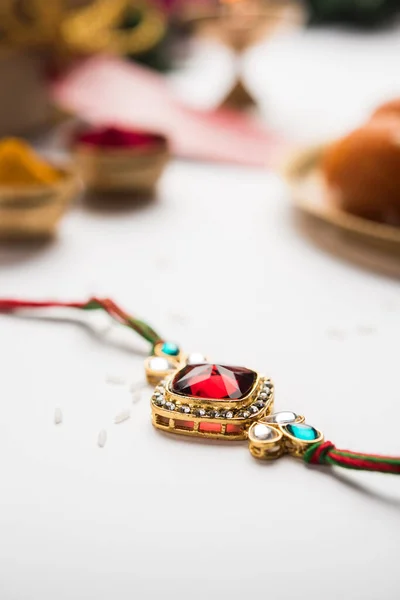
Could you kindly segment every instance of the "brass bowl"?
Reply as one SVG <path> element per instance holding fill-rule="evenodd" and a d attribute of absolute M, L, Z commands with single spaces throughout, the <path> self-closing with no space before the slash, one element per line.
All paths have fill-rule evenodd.
<path fill-rule="evenodd" d="M 77 170 L 88 189 L 103 192 L 121 192 L 152 193 L 170 157 L 167 140 L 163 139 L 158 142 L 154 148 L 144 151 L 140 148 L 125 149 L 93 147 L 88 144 L 78 144 L 73 153 Z"/>
<path fill-rule="evenodd" d="M 291 199 L 294 204 L 308 220 L 302 219 L 301 224 L 303 229 L 317 244 L 342 257 L 350 260 L 368 268 L 396 277 L 400 277 L 400 227 L 372 221 L 349 213 L 334 204 L 325 181 L 320 165 L 325 146 L 320 146 L 303 149 L 293 154 L 284 167 L 283 175 L 289 186 Z"/>
<path fill-rule="evenodd" d="M 79 189 L 79 180 L 73 170 L 59 169 L 63 177 L 57 182 L 46 185 L 0 186 L 0 239 L 17 239 L 51 237 L 55 233 L 58 223 L 66 211 Z"/>
<path fill-rule="evenodd" d="M 292 199 L 299 208 L 366 241 L 374 241 L 386 246 L 400 249 L 400 228 L 366 219 L 347 212 L 333 204 L 330 199 L 320 166 L 320 160 L 324 150 L 324 146 L 299 151 L 290 159 L 285 167 L 285 176 L 290 186 Z"/>

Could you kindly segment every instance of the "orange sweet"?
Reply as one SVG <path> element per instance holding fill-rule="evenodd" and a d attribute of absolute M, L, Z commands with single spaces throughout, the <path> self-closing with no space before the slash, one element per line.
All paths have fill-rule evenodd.
<path fill-rule="evenodd" d="M 379 118 L 383 116 L 397 116 L 400 120 L 400 97 L 387 102 L 381 105 L 376 109 L 372 115 L 372 119 Z"/>
<path fill-rule="evenodd" d="M 375 119 L 329 146 L 325 152 L 322 162 L 322 168 L 333 199 L 343 209 L 354 214 L 377 221 L 388 222 L 399 222 L 400 218 L 400 118 L 389 114 L 379 119 Z"/>

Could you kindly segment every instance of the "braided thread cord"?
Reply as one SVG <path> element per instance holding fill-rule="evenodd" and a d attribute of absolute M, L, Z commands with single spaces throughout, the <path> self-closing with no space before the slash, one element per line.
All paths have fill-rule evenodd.
<path fill-rule="evenodd" d="M 27 301 L 12 299 L 0 299 L 0 312 L 13 312 L 20 309 L 46 308 L 57 307 L 74 308 L 84 310 L 103 310 L 109 314 L 112 318 L 121 324 L 130 328 L 137 332 L 143 338 L 152 344 L 153 347 L 162 340 L 158 333 L 143 321 L 135 318 L 124 311 L 111 300 L 107 298 L 106 299 L 94 297 L 85 302 L 68 302 L 46 301 Z"/>
<path fill-rule="evenodd" d="M 373 455 L 337 449 L 331 441 L 314 444 L 307 449 L 302 459 L 307 463 L 315 465 L 337 466 L 349 469 L 369 471 L 394 474 L 400 474 L 400 457 L 394 457 L 379 455 Z"/>

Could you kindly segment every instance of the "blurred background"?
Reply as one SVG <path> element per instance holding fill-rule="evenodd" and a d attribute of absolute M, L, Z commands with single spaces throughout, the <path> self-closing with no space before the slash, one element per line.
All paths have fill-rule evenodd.
<path fill-rule="evenodd" d="M 78 197 L 112 206 L 145 196 L 155 197 L 159 179 L 172 157 L 266 169 L 278 174 L 289 184 L 291 201 L 304 211 L 364 239 L 395 249 L 398 245 L 399 199 L 397 134 L 400 115 L 400 85 L 396 67 L 399 59 L 399 1 L 393 0 L 59 0 L 49 3 L 42 0 L 2 0 L 0 6 L 0 76 L 2 84 L 0 103 L 0 167 L 3 171 L 0 233 L 3 239 L 52 236 L 65 212 Z M 37 185 L 50 183 L 34 174 L 18 177 L 22 162 L 34 172 L 33 161 L 40 160 L 20 145 L 24 138 L 48 159 L 64 161 L 64 171 L 53 175 L 52 201 L 44 208 Z M 20 192 L 21 177 L 25 177 L 24 204 L 10 203 Z M 384 263 L 394 262 L 386 252 Z M 10 144 L 6 138 L 20 136 Z"/>
<path fill-rule="evenodd" d="M 398 400 L 400 233 L 400 0 L 0 0 L 0 297 L 84 301 L 91 296 L 110 297 L 188 352 L 199 351 L 224 364 L 243 364 L 273 377 L 279 408 L 304 413 L 342 447 L 399 455 Z M 0 595 L 2 600 L 139 599 L 174 596 L 175 600 L 259 596 L 260 590 L 276 598 L 398 600 L 398 540 L 393 533 L 399 517 L 398 483 L 387 477 L 326 475 L 283 459 L 272 468 L 255 464 L 240 445 L 168 439 L 150 426 L 148 391 L 132 401 L 132 382 L 143 381 L 143 360 L 149 348 L 139 339 L 91 316 L 74 328 L 75 313 L 65 325 L 59 319 L 1 317 L 2 487 L 0 503 Z M 116 426 L 115 415 L 125 409 L 133 417 Z M 97 446 L 98 432 L 105 430 L 109 438 L 104 449 Z M 54 426 L 55 408 L 62 409 L 64 423 Z"/>

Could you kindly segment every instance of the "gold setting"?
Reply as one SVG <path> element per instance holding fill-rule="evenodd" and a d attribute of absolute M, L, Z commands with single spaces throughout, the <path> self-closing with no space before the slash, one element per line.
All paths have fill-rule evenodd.
<path fill-rule="evenodd" d="M 152 193 L 168 162 L 170 157 L 167 139 L 161 135 L 159 140 L 152 149 L 146 152 L 139 148 L 106 148 L 92 147 L 87 144 L 78 144 L 74 151 L 74 157 L 77 169 L 81 176 L 83 181 L 88 188 L 102 192 L 115 192 Z"/>
<path fill-rule="evenodd" d="M 178 354 L 174 356 L 164 353 L 162 349 L 165 342 L 161 341 L 153 347 L 153 355 L 149 356 L 145 361 L 145 370 L 148 383 L 155 386 L 167 377 L 174 371 L 176 371 L 183 367 L 186 363 L 186 358 L 180 349 Z M 152 367 L 152 363 L 155 358 L 162 358 L 168 363 L 168 367 L 164 370 L 156 369 Z"/>
<path fill-rule="evenodd" d="M 300 439 L 290 434 L 286 426 L 298 423 L 304 424 L 305 420 L 303 416 L 296 416 L 296 419 L 289 423 L 281 423 L 283 424 L 269 422 L 265 420 L 259 420 L 250 427 L 248 435 L 249 445 L 249 450 L 254 458 L 268 460 L 274 460 L 285 454 L 290 454 L 301 459 L 309 446 L 324 441 L 324 436 L 318 429 L 314 428 L 318 434 L 317 438 L 309 441 Z M 263 440 L 256 437 L 254 433 L 257 425 L 265 425 L 274 433 L 273 437 Z"/>
<path fill-rule="evenodd" d="M 156 369 L 152 368 L 152 362 L 155 357 L 148 357 L 145 361 L 146 378 L 149 385 L 155 386 L 162 380 L 170 374 L 172 369 L 176 370 L 177 366 L 175 365 L 165 357 L 164 357 L 172 367 L 164 370 Z"/>
<path fill-rule="evenodd" d="M 253 422 L 268 415 L 272 412 L 274 400 L 274 389 L 271 380 L 258 375 L 250 392 L 242 399 L 223 402 L 210 399 L 206 401 L 200 398 L 176 394 L 171 389 L 171 383 L 177 371 L 175 371 L 155 390 L 151 404 L 153 425 L 157 428 L 172 433 L 217 439 L 240 440 L 247 439 L 247 430 Z M 267 384 L 269 391 L 265 400 L 259 398 Z M 255 406 L 254 402 L 260 402 L 259 406 Z M 160 396 L 163 400 L 160 406 Z"/>
<path fill-rule="evenodd" d="M 261 423 L 259 421 L 251 425 L 248 433 L 249 447 L 250 452 L 255 458 L 267 460 L 273 460 L 279 458 L 284 452 L 284 448 L 282 443 L 283 433 L 277 428 L 265 423 L 274 433 L 274 437 L 268 440 L 262 441 L 254 437 L 254 428 Z"/>
<path fill-rule="evenodd" d="M 284 425 L 280 425 L 279 427 L 283 434 L 284 443 L 284 447 L 285 451 L 291 455 L 296 457 L 301 458 L 308 447 L 313 444 L 322 442 L 324 439 L 322 432 L 315 428 L 319 436 L 311 441 L 301 440 L 293 436 L 289 433 Z M 304 417 L 303 420 L 304 423 Z"/>

